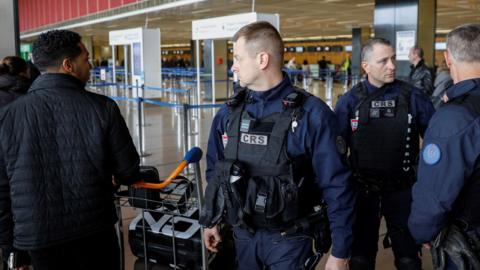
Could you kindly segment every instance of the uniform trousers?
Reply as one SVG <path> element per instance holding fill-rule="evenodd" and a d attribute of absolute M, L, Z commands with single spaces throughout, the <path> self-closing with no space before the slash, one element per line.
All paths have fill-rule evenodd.
<path fill-rule="evenodd" d="M 312 247 L 313 239 L 305 233 L 298 233 L 282 236 L 279 231 L 273 231 L 262 229 L 258 230 L 253 234 L 244 229 L 234 228 L 234 236 L 238 270 L 261 270 L 265 269 L 272 270 L 289 270 L 302 269 L 304 264 L 309 257 L 313 256 L 313 251 Z"/>
<path fill-rule="evenodd" d="M 379 232 L 381 217 L 385 218 L 387 229 L 387 233 L 395 258 L 395 264 L 398 269 L 416 269 L 416 267 L 401 267 L 400 260 L 411 259 L 410 261 L 418 265 L 418 269 L 420 269 L 419 248 L 410 234 L 407 223 L 410 212 L 411 200 L 411 188 L 407 188 L 399 191 L 379 192 L 371 192 L 361 191 L 357 197 L 356 216 L 356 221 L 354 227 L 354 239 L 351 257 L 353 259 L 358 259 L 369 266 L 356 269 L 375 269 L 375 261 L 378 249 Z M 350 265 L 352 270 L 356 270 L 354 265 Z"/>

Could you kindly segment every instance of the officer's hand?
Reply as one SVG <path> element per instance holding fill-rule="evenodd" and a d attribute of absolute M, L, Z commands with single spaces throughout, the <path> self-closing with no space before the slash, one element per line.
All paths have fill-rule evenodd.
<path fill-rule="evenodd" d="M 423 243 L 423 248 L 428 249 L 426 250 L 430 250 L 432 246 L 431 245 L 430 243 Z"/>
<path fill-rule="evenodd" d="M 331 255 L 330 255 L 326 263 L 325 270 L 348 270 L 348 263 L 347 259 L 336 258 L 335 256 Z"/>
<path fill-rule="evenodd" d="M 443 102 L 446 103 L 450 100 L 449 99 L 447 95 L 448 94 L 444 94 L 442 98 Z"/>
<path fill-rule="evenodd" d="M 212 252 L 218 252 L 218 247 L 217 249 L 218 244 L 222 241 L 220 234 L 219 225 L 215 225 L 214 227 L 210 228 L 205 228 L 204 231 L 204 239 L 205 245 L 208 250 Z"/>

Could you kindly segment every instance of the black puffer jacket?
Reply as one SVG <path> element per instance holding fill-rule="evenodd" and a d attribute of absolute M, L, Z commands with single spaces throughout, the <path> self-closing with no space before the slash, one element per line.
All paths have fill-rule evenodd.
<path fill-rule="evenodd" d="M 112 194 L 112 174 L 123 183 L 128 183 L 132 175 L 138 175 L 139 158 L 126 125 L 115 102 L 106 97 L 85 91 L 82 83 L 72 76 L 64 74 L 45 74 L 38 77 L 27 94 L 5 108 L 0 114 L 0 246 L 7 246 L 12 240 L 15 247 L 22 250 L 39 249 L 69 241 L 112 227 L 116 219 Z"/>
<path fill-rule="evenodd" d="M 13 76 L 9 74 L 0 75 L 0 108 L 11 102 L 17 98 L 21 95 L 26 93 L 29 88 L 31 84 L 29 80 L 20 76 Z"/>
<path fill-rule="evenodd" d="M 424 91 L 427 95 L 427 96 L 431 96 L 433 92 L 433 81 L 431 73 L 427 66 L 425 65 L 424 60 L 420 60 L 416 66 L 411 65 L 411 71 L 409 75 L 409 83 L 418 88 Z"/>

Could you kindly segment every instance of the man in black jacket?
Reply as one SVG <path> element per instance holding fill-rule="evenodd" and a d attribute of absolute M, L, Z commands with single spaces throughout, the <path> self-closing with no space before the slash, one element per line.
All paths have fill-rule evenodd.
<path fill-rule="evenodd" d="M 78 269 L 119 269 L 119 247 L 113 224 L 117 221 L 112 195 L 113 190 L 112 175 L 118 183 L 128 184 L 138 178 L 139 158 L 126 125 L 115 102 L 107 97 L 88 92 L 84 88 L 89 78 L 91 66 L 88 61 L 88 53 L 78 34 L 64 30 L 53 30 L 40 35 L 33 47 L 33 58 L 43 74 L 38 77 L 26 95 L 4 108 L 0 114 L 0 247 L 5 248 L 12 245 L 16 250 L 29 252 L 35 270 Z"/>
<path fill-rule="evenodd" d="M 433 82 L 432 75 L 429 69 L 425 63 L 423 59 L 423 53 L 424 55 L 423 49 L 417 46 L 415 46 L 410 49 L 409 54 L 409 61 L 411 64 L 411 71 L 409 75 L 409 83 L 418 88 L 422 90 L 427 96 L 431 96 L 433 92 Z"/>

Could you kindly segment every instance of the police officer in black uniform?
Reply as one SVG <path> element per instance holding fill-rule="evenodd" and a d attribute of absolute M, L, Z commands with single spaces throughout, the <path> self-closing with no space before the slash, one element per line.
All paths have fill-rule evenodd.
<path fill-rule="evenodd" d="M 446 104 L 440 107 L 433 117 L 426 132 L 424 143 L 419 165 L 418 181 L 413 188 L 413 197 L 412 208 L 409 220 L 409 227 L 413 236 L 418 243 L 422 243 L 429 247 L 433 244 L 432 251 L 435 269 L 480 269 L 480 129 L 480 24 L 468 24 L 456 28 L 447 35 L 447 49 L 445 53 L 446 64 L 449 66 L 454 85 L 446 91 Z"/>
<path fill-rule="evenodd" d="M 350 265 L 351 269 L 375 269 L 375 261 L 378 248 L 379 230 L 381 216 L 385 217 L 387 228 L 387 234 L 384 241 L 384 246 L 391 246 L 394 251 L 396 269 L 421 269 L 421 263 L 418 254 L 419 250 L 408 230 L 407 221 L 410 210 L 411 188 L 415 180 L 414 167 L 419 149 L 419 135 L 423 134 L 434 111 L 432 104 L 422 91 L 406 83 L 395 79 L 395 52 L 389 41 L 381 38 L 369 39 L 362 50 L 362 67 L 367 75 L 367 79 L 354 86 L 351 90 L 341 97 L 335 107 L 335 111 L 340 122 L 341 130 L 349 148 L 349 160 L 359 191 L 356 209 L 357 218 L 354 228 L 354 240 Z"/>
<path fill-rule="evenodd" d="M 283 55 L 283 42 L 277 30 L 268 22 L 256 22 L 241 28 L 234 36 L 234 70 L 244 88 L 239 90 L 216 115 L 212 124 L 207 153 L 207 177 L 208 183 L 205 194 L 206 202 L 200 222 L 206 226 L 204 232 L 205 244 L 210 251 L 216 252 L 221 241 L 220 224 L 224 221 L 234 226 L 234 232 L 238 269 L 310 269 L 316 264 L 311 261 L 320 257 L 312 257 L 312 236 L 316 239 L 315 248 L 324 247 L 319 253 L 326 252 L 330 246 L 328 240 L 330 233 L 323 230 L 330 225 L 333 245 L 326 269 L 346 269 L 350 246 L 352 241 L 353 207 L 355 200 L 349 171 L 344 162 L 345 143 L 339 134 L 335 116 L 324 102 L 302 90 L 294 87 L 286 74 L 282 73 Z M 328 205 L 327 211 L 330 222 L 324 222 L 322 198 Z"/>

